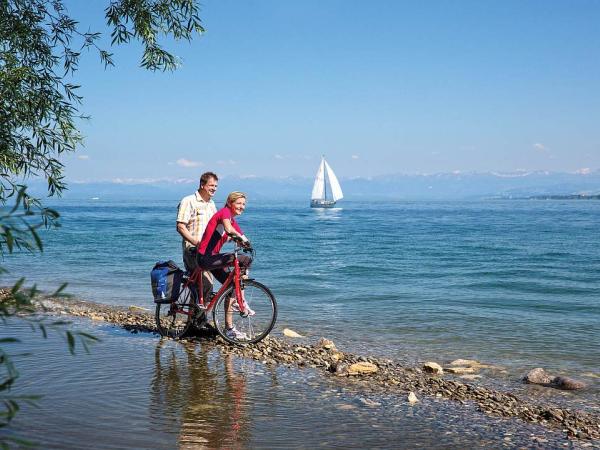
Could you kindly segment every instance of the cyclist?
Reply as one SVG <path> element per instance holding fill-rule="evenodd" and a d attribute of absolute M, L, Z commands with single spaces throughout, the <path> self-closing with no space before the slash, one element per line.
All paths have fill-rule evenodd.
<path fill-rule="evenodd" d="M 233 253 L 219 253 L 223 245 L 230 239 L 229 235 L 237 236 L 248 246 L 249 242 L 234 217 L 242 214 L 246 206 L 246 196 L 243 192 L 235 191 L 228 195 L 225 206 L 212 216 L 207 225 L 202 238 L 198 247 L 198 263 L 203 269 L 211 272 L 219 282 L 224 283 L 228 277 L 228 273 L 225 269 L 233 264 L 234 257 Z M 232 297 L 226 306 L 227 310 L 225 322 L 227 335 L 232 338 L 239 339 L 245 339 L 246 335 L 234 327 L 232 323 L 232 314 L 238 307 L 237 301 Z M 238 261 L 242 270 L 247 273 L 252 259 L 245 255 L 238 255 Z M 243 313 L 247 315 L 255 315 L 254 311 L 248 306 L 243 298 Z"/>
<path fill-rule="evenodd" d="M 190 273 L 196 268 L 197 264 L 196 257 L 198 244 L 199 244 L 209 220 L 218 211 L 212 199 L 218 187 L 218 176 L 212 172 L 206 172 L 201 175 L 198 189 L 194 194 L 184 197 L 178 206 L 177 221 L 177 231 L 182 237 L 183 259 L 186 270 Z M 203 278 L 204 294 L 205 296 L 212 291 L 213 278 L 208 272 L 203 272 Z"/>

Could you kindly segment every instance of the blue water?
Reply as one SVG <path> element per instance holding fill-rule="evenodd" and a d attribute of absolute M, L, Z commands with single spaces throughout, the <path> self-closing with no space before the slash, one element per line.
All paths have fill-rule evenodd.
<path fill-rule="evenodd" d="M 391 202 L 372 203 L 344 201 L 341 208 L 329 210 L 310 209 L 307 203 L 250 203 L 238 222 L 258 249 L 252 275 L 272 288 L 281 307 L 275 335 L 287 326 L 310 337 L 328 336 L 343 349 L 408 360 L 474 358 L 506 367 L 516 373 L 536 366 L 573 374 L 600 373 L 600 202 L 584 201 Z M 170 202 L 59 201 L 56 206 L 62 214 L 62 228 L 44 233 L 45 250 L 42 255 L 21 254 L 5 256 L 4 264 L 12 273 L 2 276 L 2 284 L 8 284 L 22 274 L 43 289 L 51 289 L 68 280 L 69 292 L 85 299 L 111 304 L 153 307 L 148 274 L 155 261 L 169 258 L 181 263 L 180 239 L 175 230 L 176 199 Z"/>

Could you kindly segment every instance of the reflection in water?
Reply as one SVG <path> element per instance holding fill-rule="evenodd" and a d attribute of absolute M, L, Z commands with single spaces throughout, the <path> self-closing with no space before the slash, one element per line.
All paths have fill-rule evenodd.
<path fill-rule="evenodd" d="M 21 358 L 18 363 L 23 373 L 14 395 L 42 394 L 38 408 L 24 408 L 12 424 L 14 432 L 39 443 L 39 448 L 60 450 L 90 448 L 114 449 L 271 448 L 467 448 L 532 447 L 532 435 L 544 437 L 544 448 L 562 448 L 562 433 L 550 433 L 547 428 L 518 421 L 485 416 L 471 406 L 424 398 L 416 407 L 410 406 L 396 389 L 388 395 L 368 394 L 366 386 L 350 384 L 335 377 L 324 377 L 320 371 L 265 365 L 259 362 L 222 354 L 212 343 L 185 343 L 166 340 L 157 343 L 153 336 L 132 336 L 107 328 L 93 327 L 92 332 L 103 339 L 89 355 L 78 353 L 73 358 L 65 356 L 64 342 L 57 336 L 48 335 L 48 340 L 32 334 L 28 323 L 19 328 L 10 327 L 11 334 L 22 340 L 21 351 L 34 352 L 45 346 L 43 365 L 38 358 Z"/>
<path fill-rule="evenodd" d="M 248 415 L 248 402 L 246 398 L 246 377 L 244 373 L 235 371 L 233 356 L 227 355 L 211 359 L 207 350 L 198 344 L 181 344 L 161 339 L 155 349 L 155 373 L 151 383 L 150 418 L 158 427 L 170 427 L 164 431 L 171 433 L 178 432 L 178 444 L 180 449 L 189 449 L 202 447 L 215 448 L 246 448 L 250 439 L 250 421 Z"/>
<path fill-rule="evenodd" d="M 336 208 L 311 208 L 312 212 L 313 210 L 317 219 L 318 220 L 332 220 L 336 221 L 341 219 L 342 215 L 343 208 L 338 207 Z"/>

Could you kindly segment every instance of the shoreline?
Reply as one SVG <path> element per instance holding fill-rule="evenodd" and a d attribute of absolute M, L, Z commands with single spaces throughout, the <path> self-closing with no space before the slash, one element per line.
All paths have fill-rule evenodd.
<path fill-rule="evenodd" d="M 600 439 L 600 416 L 585 412 L 556 406 L 547 401 L 540 403 L 529 401 L 509 392 L 489 388 L 426 372 L 420 367 L 407 367 L 390 359 L 352 354 L 338 350 L 333 342 L 323 338 L 314 343 L 294 343 L 292 339 L 282 339 L 270 336 L 260 343 L 242 347 L 232 346 L 208 331 L 190 336 L 187 340 L 201 340 L 212 344 L 223 353 L 252 359 L 268 365 L 278 364 L 302 369 L 306 367 L 319 370 L 325 376 L 334 377 L 342 383 L 351 383 L 366 391 L 394 394 L 408 402 L 412 397 L 408 397 L 411 393 L 417 397 L 426 397 L 447 400 L 463 405 L 472 404 L 480 411 L 490 416 L 517 419 L 528 423 L 540 425 L 554 432 L 562 432 L 566 439 L 575 439 L 594 443 Z M 66 315 L 85 318 L 114 325 L 133 333 L 143 332 L 156 333 L 153 312 L 136 307 L 120 307 L 72 299 L 48 299 L 41 302 L 41 308 L 44 312 L 55 315 Z"/>

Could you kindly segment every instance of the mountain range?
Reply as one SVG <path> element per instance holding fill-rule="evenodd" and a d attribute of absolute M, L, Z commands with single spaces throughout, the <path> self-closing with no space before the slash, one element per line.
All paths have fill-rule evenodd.
<path fill-rule="evenodd" d="M 494 198 L 521 198 L 553 196 L 600 195 L 600 170 L 585 170 L 574 173 L 537 171 L 508 173 L 488 172 L 462 172 L 427 174 L 397 174 L 368 178 L 339 178 L 346 200 L 472 200 Z M 175 200 L 193 192 L 197 187 L 197 180 L 166 180 L 116 180 L 95 182 L 68 181 L 68 190 L 63 194 L 64 198 L 137 199 Z M 251 199 L 266 200 L 309 200 L 313 182 L 312 178 L 294 176 L 282 178 L 258 177 L 229 177 L 221 178 L 217 199 L 223 197 L 232 190 L 245 191 Z M 29 180 L 30 191 L 42 197 L 45 193 L 45 185 L 39 181 Z"/>

